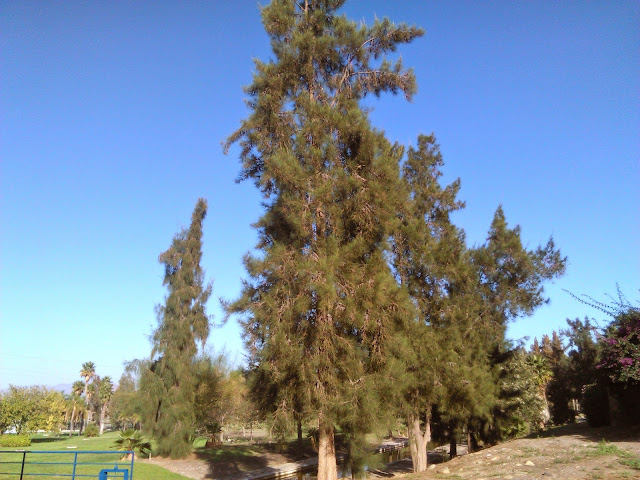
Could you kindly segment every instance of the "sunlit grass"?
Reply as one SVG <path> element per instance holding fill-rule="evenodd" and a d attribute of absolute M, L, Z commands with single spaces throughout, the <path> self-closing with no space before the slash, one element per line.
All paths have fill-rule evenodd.
<path fill-rule="evenodd" d="M 48 473 L 47 478 L 62 479 L 69 479 L 73 473 L 73 466 L 74 456 L 78 458 L 75 474 L 77 480 L 81 480 L 89 478 L 97 478 L 99 471 L 104 468 L 110 469 L 116 467 L 122 469 L 131 467 L 131 460 L 122 459 L 122 454 L 112 447 L 118 436 L 118 432 L 106 432 L 102 436 L 87 438 L 75 435 L 70 437 L 66 435 L 33 435 L 31 446 L 18 449 L 14 448 L 0 448 L 0 474 L 7 480 L 19 479 L 22 465 L 23 450 L 26 453 L 26 461 L 23 476 L 25 480 L 42 478 L 36 474 Z M 173 473 L 157 465 L 139 462 L 135 462 L 133 470 L 133 479 L 138 480 L 187 480 L 187 477 Z M 28 453 L 33 451 L 49 451 L 57 453 Z M 85 453 L 91 451 L 110 452 L 101 454 Z"/>

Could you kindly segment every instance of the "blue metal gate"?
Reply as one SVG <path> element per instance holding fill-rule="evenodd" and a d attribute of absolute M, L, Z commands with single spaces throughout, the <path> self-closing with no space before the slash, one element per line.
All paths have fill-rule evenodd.
<path fill-rule="evenodd" d="M 20 450 L 10 451 L 2 450 L 0 454 L 0 480 L 26 480 L 38 477 L 78 480 L 89 478 L 100 480 L 133 480 L 134 451 L 77 451 L 73 452 L 57 451 L 42 451 Z"/>

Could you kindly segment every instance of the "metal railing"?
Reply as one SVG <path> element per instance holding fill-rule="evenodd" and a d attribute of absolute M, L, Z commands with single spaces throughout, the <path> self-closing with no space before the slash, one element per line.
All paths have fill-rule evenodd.
<path fill-rule="evenodd" d="M 24 480 L 35 477 L 43 477 L 75 480 L 85 478 L 92 478 L 100 480 L 133 480 L 134 451 L 81 451 L 69 452 L 63 451 L 9 450 L 1 450 L 0 455 L 0 479 L 6 477 L 10 480 Z M 108 459 L 109 456 L 116 459 Z"/>

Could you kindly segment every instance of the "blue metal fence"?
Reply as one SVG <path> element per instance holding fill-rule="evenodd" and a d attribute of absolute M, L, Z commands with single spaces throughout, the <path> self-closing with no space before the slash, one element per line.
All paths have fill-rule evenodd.
<path fill-rule="evenodd" d="M 24 480 L 35 477 L 44 477 L 77 480 L 75 479 L 91 478 L 99 480 L 133 480 L 134 451 L 77 451 L 73 452 L 59 451 L 47 451 L 21 450 L 9 451 L 0 451 L 0 480 L 5 477 L 9 480 Z"/>

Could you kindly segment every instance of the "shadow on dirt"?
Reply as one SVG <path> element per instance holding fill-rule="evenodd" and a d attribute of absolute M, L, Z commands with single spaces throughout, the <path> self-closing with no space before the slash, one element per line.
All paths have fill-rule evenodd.
<path fill-rule="evenodd" d="M 195 450 L 195 457 L 208 463 L 208 469 L 207 478 L 233 477 L 246 472 L 266 469 L 273 464 L 273 459 L 278 459 L 278 463 L 284 463 L 295 462 L 316 455 L 309 442 L 305 442 L 300 453 L 295 443 L 279 447 L 273 443 L 262 443 L 246 445 L 224 445 L 213 447 L 200 447 Z"/>
<path fill-rule="evenodd" d="M 530 439 L 541 438 L 549 438 L 567 436 L 572 436 L 584 440 L 597 442 L 603 440 L 608 442 L 625 441 L 637 441 L 640 437 L 640 425 L 624 427 L 617 426 L 617 427 L 608 426 L 604 427 L 589 427 L 587 423 L 575 423 L 560 426 L 552 427 L 545 431 L 530 435 L 526 437 Z"/>

